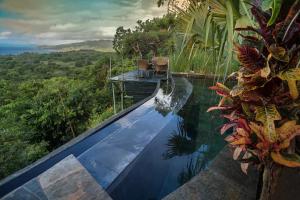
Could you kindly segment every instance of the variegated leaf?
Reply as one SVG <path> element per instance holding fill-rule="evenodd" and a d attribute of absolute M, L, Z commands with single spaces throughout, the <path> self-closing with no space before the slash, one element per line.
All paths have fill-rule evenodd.
<path fill-rule="evenodd" d="M 290 142 L 295 136 L 300 135 L 300 125 L 297 125 L 295 120 L 291 120 L 293 121 L 288 121 L 281 126 L 281 127 L 276 129 L 276 132 L 279 136 L 281 141 L 280 146 L 279 144 L 280 149 L 285 149 L 289 147 L 290 146 Z"/>
<path fill-rule="evenodd" d="M 272 105 L 261 106 L 257 106 L 256 109 L 256 120 L 264 124 L 264 129 L 263 134 L 264 132 L 264 138 L 268 140 L 270 142 L 275 142 L 278 138 L 277 134 L 276 133 L 274 120 L 280 120 L 281 118 L 281 116 L 277 110 L 275 105 L 271 104 Z"/>
<path fill-rule="evenodd" d="M 254 114 L 250 111 L 250 107 L 249 104 L 245 103 L 241 103 L 243 111 L 248 117 L 252 117 L 253 115 Z"/>
<path fill-rule="evenodd" d="M 299 97 L 299 93 L 296 82 L 298 80 L 300 80 L 300 68 L 294 68 L 280 73 L 278 76 L 280 79 L 285 80 L 288 82 L 289 90 L 290 90 L 290 94 L 293 99 L 297 99 Z"/>
<path fill-rule="evenodd" d="M 262 69 L 261 68 L 260 74 L 261 72 L 261 77 L 266 78 L 270 75 L 271 71 L 270 67 L 268 62 L 267 61 L 267 66 Z"/>
<path fill-rule="evenodd" d="M 286 71 L 282 72 L 278 75 L 279 78 L 283 80 L 300 80 L 300 68 L 292 68 L 294 69 L 290 69 Z"/>
<path fill-rule="evenodd" d="M 288 81 L 288 85 L 290 93 L 290 94 L 293 100 L 294 98 L 294 100 L 298 99 L 299 95 L 299 90 L 298 92 L 297 84 L 295 80 L 288 80 L 287 83 Z"/>
<path fill-rule="evenodd" d="M 257 136 L 261 141 L 264 141 L 264 135 L 263 133 L 264 129 L 260 126 L 253 122 L 249 122 L 251 123 L 249 125 L 251 129 Z"/>
<path fill-rule="evenodd" d="M 269 51 L 271 55 L 271 56 L 277 60 L 284 62 L 289 62 L 289 58 L 290 59 L 285 48 L 276 46 L 277 45 L 273 44 L 269 47 Z"/>
<path fill-rule="evenodd" d="M 232 90 L 231 89 L 230 95 L 234 97 L 239 95 L 243 93 L 244 89 L 244 87 L 240 85 L 235 86 Z"/>

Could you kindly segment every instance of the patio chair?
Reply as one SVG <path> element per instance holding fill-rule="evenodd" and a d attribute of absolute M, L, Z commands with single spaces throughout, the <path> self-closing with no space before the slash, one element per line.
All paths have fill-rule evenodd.
<path fill-rule="evenodd" d="M 155 57 L 152 59 L 152 63 L 155 68 L 155 73 L 157 74 L 168 73 L 169 67 L 169 58 L 167 57 Z"/>
<path fill-rule="evenodd" d="M 138 72 L 138 76 L 140 77 L 144 77 L 146 74 L 146 77 L 149 77 L 149 72 L 148 72 L 151 68 L 151 66 L 147 60 L 143 59 L 139 59 L 138 61 L 137 59 Z"/>

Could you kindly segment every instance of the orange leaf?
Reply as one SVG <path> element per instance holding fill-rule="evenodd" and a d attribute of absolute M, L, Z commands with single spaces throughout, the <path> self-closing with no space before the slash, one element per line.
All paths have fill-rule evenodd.
<path fill-rule="evenodd" d="M 240 135 L 244 137 L 248 137 L 249 136 L 248 132 L 247 132 L 242 128 L 238 128 L 236 129 L 238 134 L 239 135 Z"/>
<path fill-rule="evenodd" d="M 296 154 L 288 154 L 284 155 L 280 153 L 278 153 L 272 152 L 271 155 L 272 159 L 277 163 L 288 167 L 300 167 L 300 156 Z"/>
<path fill-rule="evenodd" d="M 242 145 L 249 144 L 248 140 L 247 139 L 243 137 L 244 138 L 240 138 L 230 143 L 232 145 Z"/>
<path fill-rule="evenodd" d="M 255 133 L 260 140 L 262 141 L 266 140 L 264 138 L 264 134 L 261 132 L 264 131 L 263 127 L 256 124 L 257 123 L 252 122 L 251 121 L 249 125 L 251 129 L 254 133 Z"/>
<path fill-rule="evenodd" d="M 290 121 L 288 121 L 284 123 L 281 127 L 276 129 L 277 134 L 279 134 L 280 139 L 283 140 L 287 139 L 288 138 L 292 135 L 296 134 L 296 133 L 300 132 L 300 126 L 295 123 L 298 123 L 294 120 Z"/>

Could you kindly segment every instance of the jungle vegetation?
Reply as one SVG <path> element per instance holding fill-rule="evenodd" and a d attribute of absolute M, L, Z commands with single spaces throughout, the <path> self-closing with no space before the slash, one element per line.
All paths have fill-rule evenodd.
<path fill-rule="evenodd" d="M 25 53 L 21 55 L 13 56 L 0 56 L 0 161 L 1 165 L 0 170 L 0 177 L 3 178 L 15 171 L 24 167 L 52 151 L 90 128 L 95 126 L 113 114 L 111 93 L 107 79 L 109 68 L 109 60 L 110 54 L 93 51 L 75 51 L 73 52 L 42 54 Z M 120 73 L 121 63 L 114 63 L 115 68 L 112 72 L 113 74 Z M 130 62 L 128 66 L 130 69 Z"/>

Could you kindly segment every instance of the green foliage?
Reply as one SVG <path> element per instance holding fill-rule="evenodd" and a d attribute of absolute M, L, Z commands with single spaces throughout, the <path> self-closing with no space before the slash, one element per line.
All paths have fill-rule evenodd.
<path fill-rule="evenodd" d="M 116 52 L 124 56 L 129 58 L 137 56 L 142 57 L 146 57 L 156 55 L 167 55 L 174 50 L 174 46 L 171 31 L 175 23 L 175 19 L 173 15 L 169 14 L 161 18 L 155 18 L 151 20 L 141 21 L 142 20 L 137 21 L 137 26 L 133 30 L 129 29 L 124 29 L 124 27 L 119 27 L 116 31 L 113 43 L 113 47 Z"/>
<path fill-rule="evenodd" d="M 272 23 L 273 25 L 276 20 L 280 12 L 281 7 L 283 2 L 282 0 L 263 0 L 262 3 L 262 8 L 265 12 L 266 11 L 270 9 L 272 10 L 272 15 L 268 22 L 269 27 Z"/>
<path fill-rule="evenodd" d="M 111 107 L 107 108 L 103 113 L 97 113 L 92 116 L 89 123 L 90 123 L 90 128 L 96 127 L 100 123 L 104 121 L 114 114 L 113 108 Z"/>
<path fill-rule="evenodd" d="M 16 171 L 35 161 L 71 139 L 77 136 L 89 128 L 93 127 L 113 115 L 112 108 L 112 97 L 108 82 L 110 57 L 112 57 L 112 74 L 115 75 L 133 69 L 134 62 L 129 60 L 124 60 L 118 59 L 115 54 L 92 51 L 74 51 L 72 52 L 59 52 L 48 54 L 37 54 L 27 53 L 16 56 L 0 56 L 0 167 L 0 178 L 3 178 Z M 130 106 L 129 102 L 124 106 Z M 119 94 L 118 89 L 115 94 Z"/>

